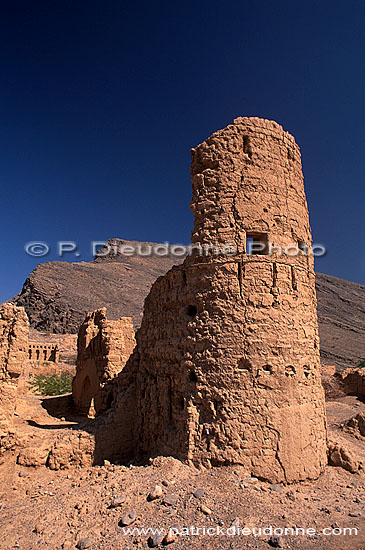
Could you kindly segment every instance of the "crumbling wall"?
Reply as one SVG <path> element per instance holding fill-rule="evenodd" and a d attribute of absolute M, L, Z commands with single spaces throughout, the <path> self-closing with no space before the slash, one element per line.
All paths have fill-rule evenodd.
<path fill-rule="evenodd" d="M 17 402 L 18 380 L 20 375 L 27 370 L 28 362 L 28 341 L 29 325 L 27 316 L 23 307 L 18 307 L 11 303 L 5 303 L 0 308 L 0 451 L 8 446 L 8 435 L 12 431 L 13 419 Z"/>
<path fill-rule="evenodd" d="M 277 248 L 268 254 L 266 244 L 270 242 L 283 250 L 290 246 L 303 250 L 312 243 L 301 165 L 300 152 L 292 136 L 274 122 L 255 118 L 239 118 L 192 151 L 193 198 L 191 206 L 195 219 L 192 240 L 195 244 L 221 246 L 233 244 L 237 251 L 232 255 L 195 255 L 157 280 L 146 300 L 142 325 L 137 334 L 137 413 L 135 437 L 139 452 L 146 455 L 169 454 L 196 464 L 217 465 L 236 463 L 244 465 L 253 475 L 274 481 L 290 482 L 318 476 L 327 462 L 324 394 L 320 378 L 319 343 L 313 258 L 300 252 L 296 256 L 280 253 Z M 260 254 L 248 255 L 248 239 L 265 243 L 265 250 Z"/>
<path fill-rule="evenodd" d="M 341 374 L 344 388 L 347 394 L 357 395 L 358 396 L 365 397 L 365 366 L 360 368 L 352 368 L 344 370 Z"/>
<path fill-rule="evenodd" d="M 132 352 L 135 345 L 133 324 L 131 318 L 123 318 L 113 321 L 106 319 L 106 308 L 102 308 L 88 314 L 80 328 L 78 338 L 78 355 L 76 365 L 76 375 L 73 381 L 72 396 L 76 410 L 82 414 L 89 414 L 92 404 L 97 413 L 109 408 L 113 397 L 110 382 L 120 373 Z"/>

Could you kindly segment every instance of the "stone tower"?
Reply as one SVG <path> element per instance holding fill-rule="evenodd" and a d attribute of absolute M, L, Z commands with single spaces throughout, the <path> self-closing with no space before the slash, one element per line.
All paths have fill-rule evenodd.
<path fill-rule="evenodd" d="M 278 482 L 289 482 L 317 477 L 326 465 L 326 427 L 323 392 L 320 379 L 320 362 L 313 258 L 303 252 L 312 242 L 302 173 L 300 152 L 293 137 L 275 122 L 256 118 L 239 118 L 222 130 L 218 131 L 192 151 L 192 174 L 193 196 L 191 207 L 195 219 L 191 242 L 203 245 L 236 245 L 235 254 L 195 254 L 157 280 L 146 300 L 142 325 L 137 334 L 137 346 L 133 361 L 137 362 L 137 414 L 136 431 L 140 454 L 168 454 L 203 465 L 243 464 L 254 476 Z M 260 253 L 248 254 L 250 242 L 261 244 Z"/>

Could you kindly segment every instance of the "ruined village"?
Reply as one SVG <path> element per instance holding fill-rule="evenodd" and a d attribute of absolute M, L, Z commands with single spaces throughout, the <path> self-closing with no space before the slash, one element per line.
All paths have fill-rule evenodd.
<path fill-rule="evenodd" d="M 351 329 L 337 322 L 332 311 L 338 308 L 332 296 L 353 292 L 364 312 L 365 287 L 316 274 L 310 249 L 312 240 L 299 148 L 293 136 L 272 120 L 241 116 L 191 150 L 191 167 L 193 228 L 192 245 L 221 247 L 233 243 L 234 254 L 199 254 L 199 247 L 183 259 L 165 258 L 153 267 L 149 259 L 99 258 L 75 268 L 69 294 L 84 286 L 88 269 L 97 285 L 96 269 L 104 269 L 101 288 L 114 287 L 114 277 L 122 278 L 133 299 L 128 302 L 89 288 L 94 307 L 87 309 L 66 298 L 67 288 L 49 283 L 51 270 L 72 269 L 53 263 L 40 265 L 30 276 L 19 295 L 0 306 L 0 464 L 1 548 L 124 549 L 170 546 L 179 550 L 206 548 L 278 548 L 327 550 L 335 547 L 336 527 L 361 528 L 364 520 L 365 454 L 365 365 L 361 364 L 364 332 L 353 327 L 349 353 L 338 343 Z M 266 525 L 327 527 L 334 529 L 331 539 L 313 533 L 303 536 L 250 533 L 238 540 L 233 531 L 253 528 L 259 520 Z M 69 392 L 51 396 L 42 395 L 31 386 L 35 376 L 61 376 L 63 372 L 73 381 Z M 227 537 L 204 538 L 184 535 L 184 527 L 232 529 Z M 341 537 L 341 549 L 360 550 L 365 542 L 363 535 Z M 157 528 L 157 533 L 135 534 L 122 529 L 145 526 Z M 294 247 L 298 254 L 282 253 Z M 140 271 L 144 282 L 137 286 Z"/>

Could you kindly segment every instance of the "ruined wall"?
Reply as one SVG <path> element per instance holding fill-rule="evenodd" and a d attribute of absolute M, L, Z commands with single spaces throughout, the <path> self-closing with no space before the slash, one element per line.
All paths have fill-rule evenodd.
<path fill-rule="evenodd" d="M 109 384 L 123 368 L 133 350 L 135 342 L 132 318 L 123 318 L 113 321 L 106 319 L 106 308 L 102 308 L 88 314 L 80 328 L 78 338 L 78 355 L 76 365 L 76 375 L 73 381 L 72 397 L 76 409 L 83 414 L 89 413 L 92 402 L 96 412 L 100 412 L 110 407 L 112 398 L 112 391 Z"/>
<path fill-rule="evenodd" d="M 344 370 L 341 374 L 342 380 L 346 393 L 363 397 L 365 396 L 365 367 L 359 368 L 352 368 Z"/>
<path fill-rule="evenodd" d="M 141 454 L 168 454 L 200 464 L 243 464 L 253 475 L 274 481 L 289 482 L 318 476 L 326 464 L 326 431 L 323 390 L 320 378 L 319 344 L 313 259 L 305 255 L 282 255 L 276 248 L 272 254 L 246 254 L 248 238 L 286 248 L 290 245 L 302 249 L 311 244 L 311 238 L 299 150 L 293 138 L 275 122 L 254 118 L 239 118 L 192 151 L 193 198 L 191 206 L 195 219 L 192 242 L 208 245 L 233 243 L 238 251 L 232 256 L 189 256 L 183 264 L 157 280 L 145 302 L 144 315 L 133 360 L 138 362 L 136 441 Z"/>
<path fill-rule="evenodd" d="M 29 326 L 28 319 L 24 310 L 22 307 L 17 307 L 11 303 L 5 303 L 0 308 L 0 451 L 2 446 L 6 446 L 5 440 L 8 432 L 12 426 L 14 413 L 17 401 L 17 389 L 19 376 L 27 370 L 28 352 L 28 338 Z"/>

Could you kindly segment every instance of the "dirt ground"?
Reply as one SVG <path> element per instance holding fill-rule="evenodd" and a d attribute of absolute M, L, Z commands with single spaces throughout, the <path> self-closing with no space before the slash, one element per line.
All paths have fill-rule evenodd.
<path fill-rule="evenodd" d="M 199 470 L 193 469 L 172 458 L 155 457 L 147 466 L 125 466 L 109 464 L 87 468 L 53 471 L 45 467 L 25 467 L 16 463 L 16 454 L 4 457 L 0 466 L 0 548 L 6 550 L 60 549 L 123 550 L 164 546 L 158 536 L 151 537 L 150 529 L 164 529 L 166 533 L 174 524 L 181 532 L 169 546 L 174 550 L 217 549 L 227 550 L 283 548 L 289 550 L 365 550 L 365 474 L 352 474 L 340 468 L 328 467 L 319 480 L 286 486 L 271 485 L 253 478 L 239 466 Z M 65 430 L 77 429 L 81 418 L 71 417 L 68 396 L 43 399 L 28 394 L 18 405 L 17 429 L 36 446 Z M 341 424 L 365 408 L 365 404 L 354 397 L 347 396 L 327 403 L 328 421 L 330 438 L 343 442 L 365 462 L 364 438 L 343 430 Z M 136 519 L 127 527 L 122 526 L 122 517 L 135 511 Z M 157 484 L 162 488 L 161 496 L 151 501 L 147 497 Z M 270 529 L 290 529 L 289 534 L 273 533 Z M 296 527 L 310 532 L 295 534 Z M 334 534 L 324 534 L 323 529 L 334 530 Z M 352 533 L 343 534 L 343 530 L 352 528 Z M 136 531 L 143 528 L 147 530 L 143 534 Z"/>

